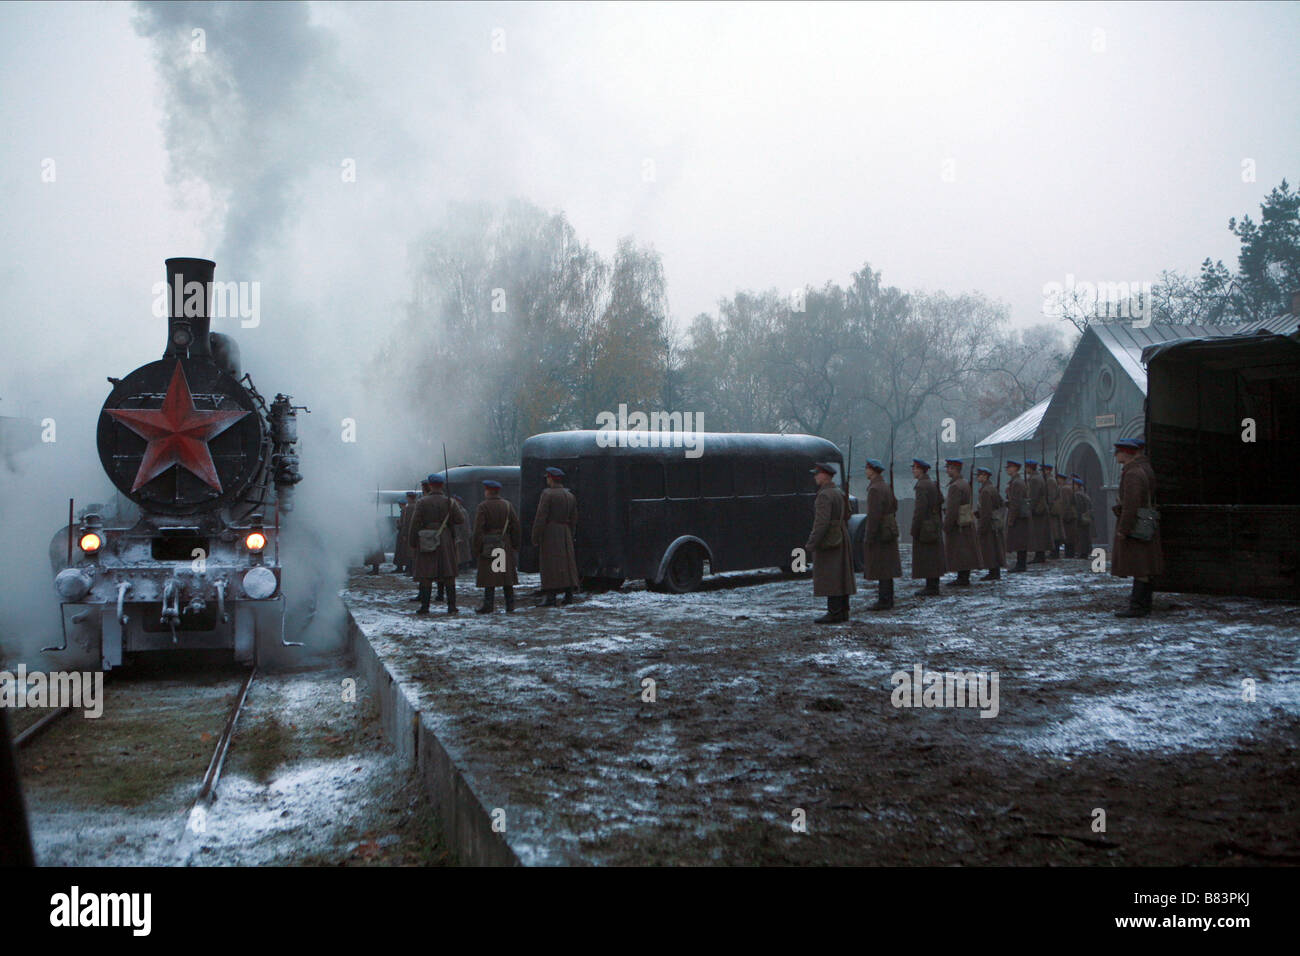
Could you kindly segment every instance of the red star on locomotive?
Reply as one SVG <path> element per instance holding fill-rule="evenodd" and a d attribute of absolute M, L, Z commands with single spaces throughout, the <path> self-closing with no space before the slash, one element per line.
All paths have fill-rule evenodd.
<path fill-rule="evenodd" d="M 181 465 L 220 493 L 222 488 L 207 442 L 250 413 L 246 410 L 228 411 L 204 411 L 196 408 L 181 363 L 177 361 L 168 389 L 160 409 L 105 409 L 106 413 L 149 442 L 132 487 L 133 492 L 174 465 Z"/>

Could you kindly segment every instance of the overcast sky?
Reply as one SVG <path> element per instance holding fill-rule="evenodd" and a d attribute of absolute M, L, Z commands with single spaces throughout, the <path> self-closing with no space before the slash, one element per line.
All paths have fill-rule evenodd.
<path fill-rule="evenodd" d="M 904 289 L 978 290 L 1008 303 L 1017 324 L 1041 321 L 1042 285 L 1055 280 L 1153 280 L 1162 268 L 1194 270 L 1205 255 L 1234 259 L 1227 217 L 1250 212 L 1283 177 L 1300 178 L 1300 6 L 1293 4 L 672 4 L 656 5 L 337 5 L 156 9 L 141 22 L 133 4 L 0 5 L 0 163 L 5 211 L 0 224 L 0 266 L 9 343 L 0 381 L 0 414 L 38 397 L 70 360 L 92 362 L 90 378 L 123 373 L 162 348 L 163 334 L 146 301 L 168 255 L 217 256 L 219 278 L 260 279 L 269 327 L 248 332 L 242 347 L 254 367 L 311 333 L 324 362 L 348 363 L 386 331 L 409 286 L 408 245 L 454 199 L 524 198 L 566 214 L 582 237 L 608 256 L 623 233 L 655 246 L 663 255 L 673 316 L 680 325 L 737 289 L 842 282 L 866 261 Z M 206 53 L 190 52 L 191 28 L 204 28 Z M 55 160 L 56 181 L 41 181 L 45 160 Z M 355 183 L 339 174 L 346 159 L 355 160 Z M 1254 182 L 1243 182 L 1242 161 L 1254 161 Z"/>

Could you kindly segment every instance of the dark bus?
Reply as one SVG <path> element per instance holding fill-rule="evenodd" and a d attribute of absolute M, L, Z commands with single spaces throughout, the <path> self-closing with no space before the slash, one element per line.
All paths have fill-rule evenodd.
<path fill-rule="evenodd" d="M 1296 480 L 1300 451 L 1295 425 L 1300 421 L 1300 337 L 1262 333 L 1182 340 L 1147 347 L 1142 357 L 1148 368 L 1146 431 L 1148 454 L 1157 478 L 1157 500 L 1165 574 L 1152 582 L 1158 590 L 1300 599 L 1300 486 Z M 1253 440 L 1246 439 L 1247 419 L 1253 424 Z"/>
<path fill-rule="evenodd" d="M 809 469 L 820 460 L 842 469 L 842 456 L 835 443 L 808 435 L 706 433 L 690 436 L 702 453 L 689 459 L 684 447 L 628 447 L 656 435 L 664 444 L 673 433 L 586 431 L 542 433 L 524 441 L 521 458 L 523 541 L 520 570 L 538 571 L 538 550 L 531 545 L 532 524 L 549 465 L 565 471 L 565 484 L 577 497 L 579 515 L 575 546 L 579 573 L 587 586 L 620 587 L 625 579 L 645 579 L 648 588 L 681 593 L 697 589 L 708 565 L 709 573 L 766 568 L 792 570 L 792 551 L 805 545 L 812 523 L 816 486 Z M 854 515 L 850 531 L 858 533 L 862 517 Z"/>

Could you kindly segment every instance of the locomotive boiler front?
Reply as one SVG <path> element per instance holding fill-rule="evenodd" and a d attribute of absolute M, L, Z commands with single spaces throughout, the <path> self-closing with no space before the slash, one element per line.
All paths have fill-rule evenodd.
<path fill-rule="evenodd" d="M 231 339 L 210 331 L 215 263 L 201 259 L 167 259 L 169 318 L 164 356 L 116 380 L 98 416 L 97 447 L 102 466 L 116 488 L 139 508 L 139 518 L 123 519 L 87 512 L 68 533 L 68 558 L 54 582 L 62 601 L 64 647 L 96 658 L 105 669 L 121 664 L 125 653 L 176 648 L 232 649 L 237 660 L 253 661 L 262 638 L 275 636 L 285 644 L 278 521 L 288 493 L 298 481 L 296 407 L 282 394 L 269 406 L 238 368 L 238 351 Z"/>

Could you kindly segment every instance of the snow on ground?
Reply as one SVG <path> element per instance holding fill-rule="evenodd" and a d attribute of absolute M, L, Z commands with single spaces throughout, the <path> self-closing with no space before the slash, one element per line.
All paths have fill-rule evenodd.
<path fill-rule="evenodd" d="M 1234 786 L 1243 823 L 1284 826 L 1264 842 L 1295 845 L 1295 792 L 1272 792 L 1297 774 L 1293 735 L 1300 723 L 1294 607 L 1273 602 L 1157 594 L 1155 615 L 1139 621 L 1116 620 L 1110 612 L 1124 605 L 1129 583 L 1090 571 L 1084 561 L 1063 561 L 926 600 L 911 595 L 914 582 L 898 581 L 899 606 L 893 613 L 868 613 L 875 589 L 859 591 L 849 625 L 820 627 L 810 623 L 825 605 L 811 596 L 811 581 L 772 574 L 721 575 L 692 595 L 658 594 L 631 585 L 623 591 L 590 595 L 570 608 L 542 609 L 523 601 L 516 615 L 477 616 L 471 574 L 459 579 L 460 616 L 415 616 L 411 581 L 394 575 L 355 574 L 344 597 L 360 627 L 417 695 L 438 733 L 488 802 L 507 808 L 511 844 L 528 862 L 909 862 L 1000 861 L 1079 862 L 1077 849 L 1014 834 L 1035 815 L 1084 839 L 1094 838 L 1090 814 L 1109 791 L 1122 825 L 1137 827 L 1117 859 L 1138 863 L 1186 860 L 1185 822 L 1153 807 L 1151 794 L 1187 773 L 1212 803 L 1213 787 Z M 895 709 L 890 676 L 920 664 L 925 670 L 999 673 L 998 716 L 982 719 L 975 709 Z M 802 843 L 789 824 L 797 807 L 812 819 Z M 1041 800 L 1034 791 L 1055 785 L 1078 790 L 1069 797 Z M 1203 840 L 1202 861 L 1217 861 L 1226 854 Z M 642 701 L 645 678 L 655 680 L 656 701 Z M 1242 700 L 1247 677 L 1256 684 L 1256 701 Z M 522 595 L 537 587 L 536 575 L 523 575 Z M 1191 767 L 1219 766 L 1217 777 Z"/>

